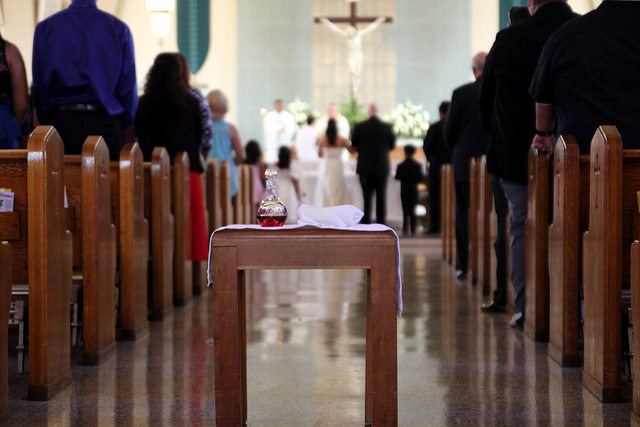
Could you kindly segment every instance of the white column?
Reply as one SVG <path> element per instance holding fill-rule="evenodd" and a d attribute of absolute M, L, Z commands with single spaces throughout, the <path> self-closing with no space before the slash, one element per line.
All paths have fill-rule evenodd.
<path fill-rule="evenodd" d="M 495 36 L 499 29 L 499 0 L 471 0 L 471 49 L 472 55 L 480 51 L 484 51 L 488 52 L 495 40 Z"/>
<path fill-rule="evenodd" d="M 238 0 L 211 0 L 210 7 L 210 24 L 211 32 L 209 52 L 205 62 L 196 76 L 196 82 L 205 95 L 208 91 L 217 88 L 223 91 L 229 99 L 229 112 L 225 118 L 232 123 L 237 123 L 238 81 Z"/>

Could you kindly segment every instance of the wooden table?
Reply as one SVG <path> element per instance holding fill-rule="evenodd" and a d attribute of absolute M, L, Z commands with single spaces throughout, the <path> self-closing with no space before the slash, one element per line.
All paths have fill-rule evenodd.
<path fill-rule="evenodd" d="M 397 426 L 397 338 L 396 334 L 397 280 L 397 266 L 396 237 L 392 231 L 371 232 L 307 228 L 270 230 L 250 229 L 222 230 L 215 233 L 212 240 L 213 304 L 216 426 L 241 426 L 247 423 L 247 410 L 246 338 L 244 271 L 267 269 L 367 269 L 367 304 L 365 399 L 365 423 L 374 426 Z"/>

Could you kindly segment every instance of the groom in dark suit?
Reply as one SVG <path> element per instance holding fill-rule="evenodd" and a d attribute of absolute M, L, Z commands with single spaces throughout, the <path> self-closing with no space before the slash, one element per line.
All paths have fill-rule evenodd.
<path fill-rule="evenodd" d="M 386 191 L 387 181 L 390 170 L 389 151 L 395 147 L 395 138 L 391 125 L 383 122 L 378 118 L 378 107 L 376 103 L 371 103 L 368 110 L 369 119 L 355 126 L 352 137 L 352 146 L 358 151 L 358 156 L 356 172 L 359 176 L 363 192 L 364 204 L 364 215 L 361 222 L 367 224 L 371 222 L 371 199 L 375 191 L 376 197 L 376 219 L 378 223 L 384 224 L 386 219 Z"/>

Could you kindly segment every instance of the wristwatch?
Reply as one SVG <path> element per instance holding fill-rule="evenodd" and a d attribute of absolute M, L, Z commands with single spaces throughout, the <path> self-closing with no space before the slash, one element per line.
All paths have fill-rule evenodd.
<path fill-rule="evenodd" d="M 537 129 L 536 128 L 535 134 L 542 137 L 546 137 L 551 135 L 553 134 L 552 131 L 546 130 L 548 131 L 544 131 Z"/>

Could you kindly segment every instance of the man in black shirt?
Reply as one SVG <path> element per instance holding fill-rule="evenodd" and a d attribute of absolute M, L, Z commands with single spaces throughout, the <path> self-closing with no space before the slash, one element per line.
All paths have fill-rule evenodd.
<path fill-rule="evenodd" d="M 472 63 L 472 70 L 476 81 L 464 85 L 454 90 L 449 111 L 444 126 L 444 132 L 445 140 L 452 153 L 455 191 L 455 230 L 457 253 L 456 278 L 462 279 L 466 277 L 468 265 L 468 216 L 470 193 L 470 158 L 485 154 L 489 144 L 489 136 L 484 130 L 481 125 L 478 107 L 478 102 L 481 80 L 486 56 L 486 52 L 480 52 L 474 56 Z"/>
<path fill-rule="evenodd" d="M 480 99 L 480 103 L 483 125 L 491 134 L 491 142 L 487 158 L 487 166 L 490 173 L 500 178 L 511 210 L 510 241 L 511 278 L 515 293 L 515 313 L 511 321 L 512 327 L 522 327 L 524 320 L 525 297 L 524 272 L 524 223 L 527 213 L 527 156 L 535 130 L 535 106 L 528 92 L 530 83 L 544 44 L 553 32 L 566 22 L 576 16 L 564 0 L 528 0 L 528 6 L 532 17 L 519 24 L 505 29 L 499 32 L 486 60 Z"/>
<path fill-rule="evenodd" d="M 537 127 L 541 132 L 534 137 L 534 146 L 543 151 L 551 151 L 554 135 L 572 135 L 576 137 L 581 154 L 589 154 L 592 136 L 599 125 L 615 125 L 621 134 L 624 148 L 640 148 L 640 80 L 637 75 L 640 68 L 640 2 L 605 0 L 597 9 L 569 23 L 552 35 L 544 48 L 530 88 L 531 97 L 536 101 Z"/>
<path fill-rule="evenodd" d="M 450 103 L 444 100 L 439 107 L 439 120 L 430 126 L 425 136 L 423 143 L 423 148 L 425 155 L 429 162 L 428 179 L 429 206 L 431 213 L 431 221 L 429 233 L 440 233 L 440 211 L 441 165 L 451 163 L 451 154 L 444 140 L 443 129 L 443 125 Z"/>

